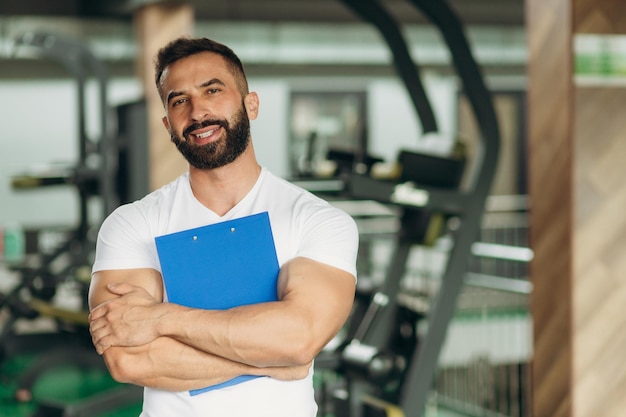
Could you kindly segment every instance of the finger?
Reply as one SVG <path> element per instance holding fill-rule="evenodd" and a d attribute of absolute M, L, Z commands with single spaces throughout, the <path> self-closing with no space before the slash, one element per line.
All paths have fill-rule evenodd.
<path fill-rule="evenodd" d="M 88 319 L 90 323 L 104 317 L 105 313 L 106 313 L 105 308 L 98 308 L 101 306 L 98 306 L 89 313 L 88 318 Z"/>
<path fill-rule="evenodd" d="M 107 334 L 108 335 L 101 335 L 97 341 L 94 341 L 94 345 L 98 354 L 102 355 L 105 351 L 114 345 L 113 339 L 111 335 Z"/>
<path fill-rule="evenodd" d="M 98 320 L 90 323 L 89 328 L 89 330 L 92 335 L 97 332 L 104 328 L 107 324 L 107 322 L 103 320 Z"/>
<path fill-rule="evenodd" d="M 104 352 L 108 349 L 103 344 L 99 343 L 98 344 L 94 344 L 95 348 L 96 348 L 96 352 L 100 355 L 104 354 Z"/>
<path fill-rule="evenodd" d="M 97 333 L 92 333 L 92 343 L 98 352 L 99 353 L 100 353 L 98 347 L 99 341 L 100 339 Z"/>
<path fill-rule="evenodd" d="M 115 313 L 114 306 L 110 306 L 105 308 L 101 308 L 93 311 L 89 314 L 88 319 L 90 323 L 97 322 L 107 323 L 112 321 L 116 315 Z"/>
<path fill-rule="evenodd" d="M 92 315 L 98 317 L 104 314 L 107 309 L 106 307 L 112 302 L 116 300 L 116 298 L 112 298 L 110 299 L 105 301 L 92 308 L 90 311 L 90 315 Z"/>
<path fill-rule="evenodd" d="M 92 333 L 92 342 L 98 353 L 98 354 L 102 354 L 106 349 L 105 350 L 105 345 L 103 341 L 103 337 L 106 337 L 100 331 L 96 331 Z"/>
<path fill-rule="evenodd" d="M 99 321 L 92 324 L 89 329 L 91 335 L 95 342 L 99 341 L 103 337 L 111 333 L 111 328 L 103 321 Z"/>

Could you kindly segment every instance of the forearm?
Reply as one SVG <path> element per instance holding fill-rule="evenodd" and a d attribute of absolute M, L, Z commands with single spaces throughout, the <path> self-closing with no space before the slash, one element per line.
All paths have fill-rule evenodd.
<path fill-rule="evenodd" d="M 170 304 L 163 304 L 157 307 L 162 313 L 157 325 L 159 334 L 173 338 L 201 350 L 239 362 L 258 367 L 303 365 L 310 362 L 337 332 L 344 323 L 351 309 L 354 293 L 354 277 L 347 273 L 300 257 L 296 262 L 292 262 L 282 268 L 279 278 L 279 301 L 245 306 L 227 310 L 217 311 L 192 309 Z"/>
<path fill-rule="evenodd" d="M 95 347 L 101 355 L 112 347 L 135 347 L 148 345 L 160 338 L 170 338 L 205 353 L 257 368 L 274 367 L 304 366 L 310 362 L 337 332 L 344 323 L 350 313 L 354 296 L 355 281 L 352 275 L 344 271 L 304 258 L 297 258 L 281 268 L 278 283 L 279 301 L 248 305 L 225 310 L 212 310 L 194 309 L 170 303 L 161 303 L 141 288 L 129 284 L 107 285 L 106 290 L 119 297 L 108 299 L 92 309 L 90 316 L 90 329 Z M 197 370 L 192 360 L 190 366 Z M 176 363 L 174 371 L 179 372 Z"/>
<path fill-rule="evenodd" d="M 104 355 L 105 362 L 114 378 L 120 382 L 128 383 L 158 389 L 170 391 L 183 391 L 197 389 L 221 383 L 241 375 L 247 375 L 268 376 L 283 380 L 303 379 L 308 373 L 308 367 L 258 368 L 239 363 L 195 349 L 170 338 L 161 337 L 148 344 L 136 347 L 114 347 L 107 350 Z"/>
<path fill-rule="evenodd" d="M 310 335 L 295 316 L 289 312 L 282 303 L 266 303 L 268 304 L 253 305 L 225 311 L 212 311 L 189 309 L 174 305 L 167 306 L 170 313 L 163 317 L 160 325 L 164 334 L 200 350 L 255 367 L 286 366 L 297 366 L 311 361 L 308 357 L 300 359 L 298 355 L 303 351 Z"/>

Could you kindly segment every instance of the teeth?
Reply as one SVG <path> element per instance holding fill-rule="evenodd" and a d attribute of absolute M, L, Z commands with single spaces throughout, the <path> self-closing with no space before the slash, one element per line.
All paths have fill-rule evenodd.
<path fill-rule="evenodd" d="M 215 130 L 216 129 L 214 129 L 207 132 L 200 134 L 195 135 L 199 138 L 205 138 L 213 134 Z"/>

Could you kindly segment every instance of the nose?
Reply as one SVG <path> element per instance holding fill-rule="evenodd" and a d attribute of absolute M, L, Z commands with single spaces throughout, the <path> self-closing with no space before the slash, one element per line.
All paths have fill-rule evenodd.
<path fill-rule="evenodd" d="M 209 114 L 209 110 L 204 102 L 198 99 L 192 99 L 191 102 L 191 110 L 190 117 L 192 121 L 197 122 L 207 119 Z"/>

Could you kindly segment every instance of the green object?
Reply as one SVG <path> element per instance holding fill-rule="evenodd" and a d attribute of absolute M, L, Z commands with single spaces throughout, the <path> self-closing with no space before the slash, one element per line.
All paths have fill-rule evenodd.
<path fill-rule="evenodd" d="M 23 229 L 18 225 L 11 225 L 5 227 L 3 231 L 3 258 L 6 263 L 18 263 L 23 261 L 25 253 L 25 237 Z"/>
<path fill-rule="evenodd" d="M 18 387 L 19 379 L 39 357 L 36 353 L 32 355 L 18 355 L 7 359 L 0 367 L 0 417 L 30 417 L 37 409 L 40 402 L 64 405 L 77 405 L 82 402 L 116 388 L 122 385 L 113 380 L 105 370 L 65 365 L 51 368 L 41 375 L 33 386 L 33 400 L 25 403 L 19 402 L 15 399 L 15 393 Z M 137 417 L 141 411 L 141 399 L 139 401 L 116 408 L 114 404 L 111 410 L 92 417 Z M 45 355 L 44 352 L 38 355 Z"/>
<path fill-rule="evenodd" d="M 616 77 L 618 78 L 626 76 L 626 36 L 620 35 L 578 34 L 575 38 L 575 51 L 574 69 L 576 75 L 581 75 L 605 77 Z"/>

